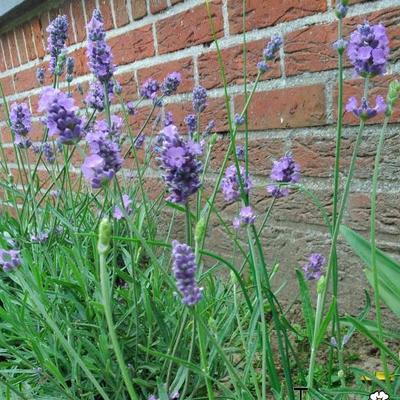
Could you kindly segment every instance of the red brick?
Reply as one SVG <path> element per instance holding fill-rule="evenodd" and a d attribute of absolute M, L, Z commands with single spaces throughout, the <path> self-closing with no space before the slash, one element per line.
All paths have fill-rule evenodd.
<path fill-rule="evenodd" d="M 288 34 L 285 40 L 285 56 L 286 74 L 290 76 L 306 72 L 314 72 L 335 69 L 337 66 L 337 52 L 332 48 L 332 44 L 337 38 L 337 23 L 318 25 L 310 26 Z M 358 16 L 345 19 L 344 32 L 345 38 L 361 23 L 366 19 L 372 23 L 383 23 L 388 29 L 388 33 L 391 40 L 391 61 L 396 62 L 400 57 L 400 8 L 389 8 L 369 14 L 366 16 Z M 345 56 L 346 66 L 350 65 Z"/>
<path fill-rule="evenodd" d="M 7 69 L 11 69 L 12 68 L 12 64 L 11 55 L 6 34 L 5 33 L 2 37 L 2 41 L 4 53 L 4 59 Z"/>
<path fill-rule="evenodd" d="M 223 86 L 218 60 L 217 52 L 204 53 L 199 57 L 198 64 L 200 83 L 208 89 L 210 89 Z M 234 47 L 222 50 L 222 57 L 228 84 L 244 84 L 243 75 L 243 46 L 239 45 Z M 247 43 L 247 73 L 248 81 L 254 79 L 257 75 L 257 62 L 262 58 L 262 51 L 266 43 L 265 39 Z M 280 67 L 279 62 L 271 63 L 272 68 L 266 73 L 262 75 L 262 80 L 271 79 L 280 77 Z"/>
<path fill-rule="evenodd" d="M 3 54 L 2 47 L 3 47 L 3 43 L 1 43 L 2 41 L 3 42 L 2 38 L 0 37 L 0 69 L 1 72 L 5 71 L 7 67 L 5 63 L 5 58 Z"/>
<path fill-rule="evenodd" d="M 167 4 L 166 0 L 150 0 L 150 10 L 152 14 L 155 14 L 166 9 L 168 5 Z"/>
<path fill-rule="evenodd" d="M 132 9 L 133 19 L 136 20 L 140 19 L 147 15 L 147 9 L 146 0 L 131 0 Z"/>
<path fill-rule="evenodd" d="M 40 22 L 41 35 L 43 39 L 44 47 L 45 51 L 47 47 L 48 32 L 46 30 L 50 22 L 48 13 L 46 12 L 39 16 Z"/>
<path fill-rule="evenodd" d="M 156 23 L 156 29 L 158 41 L 158 45 L 160 54 L 164 54 L 195 45 L 211 42 L 212 38 L 209 20 L 207 12 L 206 5 L 202 4 L 191 9 L 173 16 L 164 19 Z M 223 36 L 223 22 L 221 4 L 221 0 L 214 0 L 211 5 L 211 10 L 214 22 L 217 37 Z"/>
<path fill-rule="evenodd" d="M 138 81 L 140 87 L 143 84 L 145 80 L 152 77 L 160 82 L 162 82 L 166 76 L 168 74 L 174 71 L 181 73 L 182 81 L 178 89 L 178 93 L 191 92 L 194 85 L 194 81 L 193 62 L 191 57 L 187 57 L 179 60 L 166 63 L 159 64 L 151 67 L 138 70 Z"/>
<path fill-rule="evenodd" d="M 24 64 L 28 61 L 28 58 L 25 43 L 23 33 L 23 29 L 20 27 L 15 30 L 15 33 L 18 49 L 21 63 Z"/>
<path fill-rule="evenodd" d="M 73 9 L 72 7 L 75 24 L 76 37 L 77 41 L 77 42 L 81 42 L 85 39 L 86 35 L 86 24 L 85 20 L 83 7 L 81 2 L 78 2 L 73 4 Z"/>
<path fill-rule="evenodd" d="M 34 44 L 34 39 L 30 21 L 28 22 L 23 25 L 23 29 L 26 45 L 27 55 L 29 60 L 33 60 L 37 57 Z"/>
<path fill-rule="evenodd" d="M 89 22 L 91 20 L 93 13 L 93 11 L 97 8 L 96 1 L 97 0 L 85 0 L 84 2 L 86 11 L 86 15 L 88 20 L 87 22 Z"/>
<path fill-rule="evenodd" d="M 20 62 L 18 56 L 16 47 L 16 43 L 14 35 L 14 31 L 11 31 L 7 33 L 7 40 L 9 45 L 11 56 L 11 58 L 12 64 L 14 68 L 20 65 Z"/>
<path fill-rule="evenodd" d="M 116 76 L 116 78 L 123 88 L 123 90 L 122 94 L 125 100 L 126 101 L 130 101 L 138 98 L 137 89 L 137 85 L 135 77 L 133 73 L 132 72 L 128 72 L 128 73 L 121 74 Z"/>
<path fill-rule="evenodd" d="M 155 133 L 153 127 L 155 120 L 162 110 L 158 108 L 154 110 L 151 116 L 150 115 L 152 107 L 142 107 L 137 110 L 134 116 L 129 116 L 129 124 L 131 128 L 133 134 L 136 136 L 142 128 L 144 134 L 147 135 L 158 133 L 158 129 Z M 145 127 L 145 121 L 149 118 L 148 122 Z"/>
<path fill-rule="evenodd" d="M 120 27 L 125 25 L 129 23 L 128 6 L 128 1 L 131 1 L 129 0 L 114 0 L 114 7 L 117 27 Z"/>
<path fill-rule="evenodd" d="M 200 125 L 201 130 L 205 129 L 209 121 L 214 120 L 216 124 L 214 131 L 217 132 L 224 132 L 228 131 L 228 123 L 225 104 L 225 100 L 222 98 L 212 98 L 208 100 L 208 105 L 205 111 L 201 114 Z M 187 128 L 184 122 L 185 117 L 189 114 L 193 114 L 192 104 L 190 101 L 185 103 L 171 104 L 165 105 L 165 110 L 172 112 L 175 125 L 177 125 L 182 134 L 187 132 Z"/>
<path fill-rule="evenodd" d="M 43 58 L 45 54 L 45 50 L 43 38 L 41 20 L 38 18 L 34 18 L 31 22 L 33 37 L 37 53 L 38 58 Z"/>
<path fill-rule="evenodd" d="M 73 57 L 75 61 L 74 72 L 77 76 L 81 76 L 86 74 L 89 72 L 89 68 L 87 62 L 86 52 L 86 48 L 83 47 L 76 50 L 69 54 L 69 56 Z"/>
<path fill-rule="evenodd" d="M 7 78 L 0 78 L 0 82 L 2 86 L 5 96 L 7 96 L 11 94 L 14 94 L 14 89 L 13 80 L 9 77 L 5 77 Z"/>
<path fill-rule="evenodd" d="M 116 37 L 111 38 L 109 41 L 114 57 L 114 64 L 121 65 L 133 62 L 145 58 L 150 57 L 154 55 L 154 48 L 152 27 L 150 24 Z"/>
<path fill-rule="evenodd" d="M 16 92 L 22 92 L 30 90 L 34 88 L 38 85 L 36 78 L 36 66 L 35 68 L 31 68 L 20 71 L 14 74 L 14 82 L 15 84 Z"/>
<path fill-rule="evenodd" d="M 324 85 L 312 85 L 304 87 L 296 87 L 256 93 L 253 98 L 249 108 L 249 130 L 255 130 L 304 127 L 323 125 L 326 123 L 325 102 Z M 238 113 L 242 110 L 244 102 L 244 96 L 237 96 L 235 99 L 235 109 Z"/>
<path fill-rule="evenodd" d="M 171 0 L 171 5 L 174 5 L 182 2 L 185 0 Z"/>
<path fill-rule="evenodd" d="M 276 0 L 247 0 L 246 5 L 246 30 L 266 27 L 308 16 L 317 13 L 326 11 L 328 3 L 324 0 L 311 0 L 303 2 L 298 0 L 286 0 L 282 1 Z M 230 26 L 231 33 L 240 33 L 243 29 L 243 0 L 228 0 L 228 7 Z"/>
<path fill-rule="evenodd" d="M 113 24 L 111 7 L 110 0 L 99 0 L 99 2 L 100 10 L 103 16 L 104 22 L 104 26 L 106 30 L 110 30 L 114 27 Z"/>

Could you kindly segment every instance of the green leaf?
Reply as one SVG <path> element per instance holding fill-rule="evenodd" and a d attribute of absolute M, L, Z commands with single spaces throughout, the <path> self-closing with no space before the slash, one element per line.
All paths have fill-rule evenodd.
<path fill-rule="evenodd" d="M 400 264 L 391 258 L 381 250 L 377 249 L 376 255 L 376 259 L 378 270 L 378 279 L 380 290 L 380 295 L 382 299 L 386 304 L 396 315 L 400 316 L 400 290 L 396 283 L 400 281 Z M 371 248 L 370 243 L 360 235 L 349 228 L 342 225 L 341 228 L 341 232 L 344 237 L 353 250 L 363 261 L 367 265 L 366 276 L 372 286 Z"/>

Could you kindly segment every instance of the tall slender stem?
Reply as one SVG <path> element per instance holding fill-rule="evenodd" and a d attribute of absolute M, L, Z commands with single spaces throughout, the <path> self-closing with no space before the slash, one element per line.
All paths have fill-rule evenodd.
<path fill-rule="evenodd" d="M 371 258 L 371 265 L 373 276 L 374 299 L 378 332 L 378 340 L 383 341 L 382 321 L 380 300 L 380 296 L 378 272 L 376 254 L 377 250 L 376 241 L 376 220 L 377 198 L 377 189 L 380 167 L 381 154 L 383 149 L 385 132 L 390 117 L 386 116 L 384 122 L 380 135 L 376 154 L 375 158 L 371 192 L 371 205 L 370 228 Z M 380 352 L 381 360 L 383 366 L 385 379 L 386 382 L 389 386 L 390 380 L 387 361 L 385 352 L 381 350 Z"/>

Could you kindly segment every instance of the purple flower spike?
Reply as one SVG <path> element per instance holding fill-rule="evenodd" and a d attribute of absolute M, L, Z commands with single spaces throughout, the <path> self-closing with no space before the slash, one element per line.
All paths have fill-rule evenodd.
<path fill-rule="evenodd" d="M 126 106 L 128 114 L 134 116 L 136 112 L 136 108 L 133 102 L 131 101 L 127 103 Z"/>
<path fill-rule="evenodd" d="M 372 77 L 378 75 L 383 75 L 386 71 L 387 64 L 390 51 L 388 38 L 385 26 L 381 24 L 373 25 L 371 27 L 367 21 L 363 24 L 358 26 L 357 30 L 352 33 L 350 37 L 350 42 L 347 48 L 347 53 L 350 60 L 353 65 L 356 74 L 363 77 Z"/>
<path fill-rule="evenodd" d="M 173 271 L 178 289 L 183 296 L 182 301 L 185 304 L 189 306 L 193 306 L 199 302 L 202 298 L 202 289 L 197 285 L 196 278 L 196 271 L 197 267 L 195 261 L 195 256 L 192 250 L 188 245 L 179 243 L 175 239 L 172 243 L 173 249 L 172 248 Z"/>
<path fill-rule="evenodd" d="M 182 204 L 186 204 L 190 196 L 197 192 L 201 184 L 199 176 L 202 170 L 202 165 L 198 158 L 202 153 L 202 145 L 190 140 L 184 140 L 179 134 L 176 125 L 169 125 L 163 129 L 159 138 L 161 146 L 160 153 L 158 160 L 163 173 L 163 178 L 168 188 L 169 193 L 168 200 L 175 203 Z"/>
<path fill-rule="evenodd" d="M 165 127 L 171 125 L 175 124 L 174 123 L 173 114 L 170 112 L 166 112 L 165 114 L 164 121 L 164 125 Z"/>
<path fill-rule="evenodd" d="M 155 80 L 151 78 L 145 81 L 140 89 L 140 93 L 144 98 L 149 99 L 154 99 L 156 96 L 156 94 L 160 88 L 159 83 Z"/>
<path fill-rule="evenodd" d="M 40 97 L 38 111 L 41 112 L 46 111 L 47 115 L 44 121 L 49 130 L 49 136 L 58 135 L 60 143 L 69 145 L 77 143 L 82 137 L 82 120 L 75 114 L 78 109 L 74 104 L 74 100 L 63 92 L 57 89 L 49 88 L 45 88 L 42 92 L 41 99 Z"/>
<path fill-rule="evenodd" d="M 326 261 L 325 257 L 318 253 L 312 253 L 309 258 L 309 262 L 307 263 L 303 266 L 303 270 L 305 274 L 305 278 L 308 280 L 317 280 L 322 276 L 324 267 Z"/>
<path fill-rule="evenodd" d="M 256 220 L 256 216 L 251 206 L 247 206 L 242 208 L 239 215 L 241 223 L 247 225 L 254 224 L 255 220 Z"/>
<path fill-rule="evenodd" d="M 133 213 L 133 210 L 131 206 L 132 202 L 132 201 L 128 195 L 124 194 L 122 196 L 123 206 L 125 213 L 123 212 L 119 206 L 115 206 L 113 214 L 113 217 L 118 220 L 119 220 L 125 217 L 125 214 L 129 216 Z"/>
<path fill-rule="evenodd" d="M 36 235 L 31 235 L 31 242 L 37 244 L 43 244 L 47 242 L 49 238 L 49 233 L 46 231 L 42 231 L 44 232 L 40 232 Z"/>
<path fill-rule="evenodd" d="M 265 60 L 272 60 L 274 59 L 276 54 L 279 50 L 283 43 L 283 40 L 281 36 L 277 34 L 275 34 L 267 45 L 263 52 Z"/>
<path fill-rule="evenodd" d="M 239 126 L 244 124 L 245 122 L 245 117 L 238 114 L 236 114 L 234 118 L 235 124 Z"/>
<path fill-rule="evenodd" d="M 173 94 L 177 91 L 177 89 L 181 82 L 181 74 L 177 72 L 172 72 L 171 74 L 167 75 L 167 76 L 164 81 L 161 85 L 161 91 L 165 96 L 169 96 Z"/>
<path fill-rule="evenodd" d="M 10 110 L 10 114 L 11 128 L 14 133 L 15 137 L 15 144 L 23 148 L 28 148 L 32 143 L 30 139 L 27 136 L 32 126 L 32 116 L 29 108 L 26 103 L 22 103 L 18 104 L 17 103 L 13 103 Z"/>
<path fill-rule="evenodd" d="M 374 117 L 379 114 L 386 112 L 387 106 L 383 97 L 378 95 L 376 98 L 376 104 L 374 108 L 370 107 L 368 101 L 363 97 L 360 107 L 357 100 L 355 97 L 350 97 L 347 103 L 345 108 L 347 112 L 352 112 L 356 116 L 364 121 Z"/>
<path fill-rule="evenodd" d="M 56 159 L 55 154 L 52 147 L 50 143 L 46 142 L 45 142 L 42 147 L 43 153 L 47 161 L 51 164 L 53 164 L 54 163 Z"/>
<path fill-rule="evenodd" d="M 221 189 L 223 193 L 225 201 L 230 202 L 238 200 L 240 196 L 240 184 L 235 165 L 232 165 L 226 169 L 224 177 L 221 182 Z M 243 185 L 244 193 L 248 194 L 252 186 L 252 182 L 250 178 L 246 175 L 244 167 L 240 167 L 240 173 Z"/>
<path fill-rule="evenodd" d="M 5 272 L 9 271 L 18 267 L 21 265 L 20 251 L 18 250 L 8 250 L 0 249 L 0 264 Z"/>
<path fill-rule="evenodd" d="M 113 116 L 111 118 L 112 123 L 110 129 L 106 122 L 101 120 L 96 122 L 92 131 L 87 134 L 87 139 L 91 153 L 84 161 L 81 168 L 85 179 L 91 184 L 92 188 L 97 189 L 112 180 L 116 173 L 121 169 L 123 161 L 119 144 L 120 136 L 119 128 L 120 130 L 121 121 L 119 117 Z"/>
<path fill-rule="evenodd" d="M 68 57 L 66 61 L 67 80 L 67 82 L 71 82 L 73 79 L 73 75 L 75 62 L 73 58 L 72 57 Z"/>
<path fill-rule="evenodd" d="M 57 65 L 58 58 L 65 49 L 66 48 L 65 44 L 67 39 L 68 31 L 68 21 L 65 15 L 61 16 L 59 15 L 54 19 L 46 29 L 49 35 L 47 41 L 48 45 L 47 49 L 50 55 L 49 69 L 52 74 L 54 73 Z"/>
<path fill-rule="evenodd" d="M 237 145 L 236 148 L 236 155 L 238 160 L 243 161 L 245 160 L 245 151 L 243 146 L 241 145 Z"/>
<path fill-rule="evenodd" d="M 88 107 L 95 109 L 100 112 L 104 110 L 105 105 L 104 104 L 104 91 L 103 87 L 100 82 L 96 81 L 90 84 L 89 90 L 85 99 L 86 100 L 84 100 Z"/>
<path fill-rule="evenodd" d="M 269 68 L 266 62 L 265 61 L 261 61 L 257 63 L 257 69 L 258 69 L 260 73 L 266 73 Z"/>
<path fill-rule="evenodd" d="M 204 111 L 207 106 L 207 92 L 205 88 L 201 86 L 198 86 L 194 88 L 193 93 L 193 98 L 192 102 L 193 106 L 193 110 L 197 113 L 200 113 Z"/>
<path fill-rule="evenodd" d="M 112 78 L 115 68 L 112 56 L 111 49 L 105 40 L 105 30 L 102 16 L 99 10 L 94 9 L 92 18 L 87 26 L 88 32 L 87 57 L 89 61 L 88 64 L 91 71 L 100 82 L 107 82 Z"/>
<path fill-rule="evenodd" d="M 140 149 L 142 147 L 145 140 L 145 136 L 144 134 L 140 134 L 139 137 L 138 135 L 134 142 L 134 148 L 136 149 Z"/>
<path fill-rule="evenodd" d="M 185 117 L 184 121 L 187 127 L 188 131 L 189 134 L 191 135 L 196 131 L 197 127 L 197 119 L 196 115 L 192 114 L 190 114 Z"/>
<path fill-rule="evenodd" d="M 36 78 L 39 84 L 42 85 L 44 84 L 45 76 L 45 72 L 44 68 L 40 67 L 39 67 L 36 72 Z"/>
<path fill-rule="evenodd" d="M 274 161 L 270 177 L 274 182 L 279 183 L 298 183 L 300 180 L 300 168 L 299 164 L 295 163 L 291 154 L 289 153 L 277 161 Z M 287 197 L 290 193 L 289 189 L 285 188 L 281 188 L 277 185 L 268 185 L 267 190 L 272 196 L 276 198 Z"/>
<path fill-rule="evenodd" d="M 346 17 L 348 10 L 348 6 L 344 4 L 340 1 L 336 6 L 336 11 L 335 11 L 337 18 L 342 19 Z"/>

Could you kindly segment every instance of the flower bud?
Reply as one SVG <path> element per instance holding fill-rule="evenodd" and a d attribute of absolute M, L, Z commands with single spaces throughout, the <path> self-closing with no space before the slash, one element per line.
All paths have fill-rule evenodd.
<path fill-rule="evenodd" d="M 341 378 L 339 379 L 344 378 L 345 374 L 343 370 L 339 370 L 338 373 L 338 377 Z"/>
<path fill-rule="evenodd" d="M 99 226 L 99 236 L 97 249 L 98 249 L 99 254 L 103 254 L 103 255 L 108 251 L 110 247 L 112 228 L 110 223 L 108 219 L 107 218 L 103 218 Z"/>
<path fill-rule="evenodd" d="M 211 137 L 210 143 L 211 145 L 215 145 L 217 141 L 218 137 L 217 133 L 214 133 Z"/>

